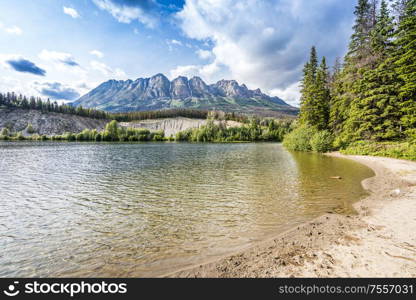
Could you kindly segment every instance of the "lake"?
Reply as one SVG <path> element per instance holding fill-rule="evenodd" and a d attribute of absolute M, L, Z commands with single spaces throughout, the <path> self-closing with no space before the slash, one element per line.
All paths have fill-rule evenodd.
<path fill-rule="evenodd" d="M 237 144 L 120 143 L 9 142 L 0 142 L 0 277 L 60 276 L 111 277 L 130 277 L 157 276 L 233 253 L 329 211 L 354 214 L 351 204 L 367 194 L 359 184 L 363 179 L 375 175 L 370 169 L 353 161 L 315 154 L 287 152 L 280 144 L 268 143 Z M 342 176 L 341 180 L 331 179 L 330 176 Z"/>

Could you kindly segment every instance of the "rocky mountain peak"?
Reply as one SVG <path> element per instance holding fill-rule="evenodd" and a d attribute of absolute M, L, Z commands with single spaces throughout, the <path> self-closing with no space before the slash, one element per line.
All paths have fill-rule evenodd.
<path fill-rule="evenodd" d="M 169 98 L 170 96 L 170 82 L 167 77 L 160 73 L 151 77 L 148 83 L 148 85 L 144 94 L 145 97 L 150 98 Z"/>
<path fill-rule="evenodd" d="M 88 108 L 97 108 L 115 112 L 138 110 L 150 110 L 182 107 L 187 108 L 212 109 L 218 109 L 226 111 L 236 111 L 243 112 L 249 109 L 258 109 L 263 111 L 273 109 L 277 111 L 287 110 L 291 113 L 296 113 L 297 109 L 291 107 L 278 97 L 271 97 L 261 92 L 260 89 L 254 90 L 249 90 L 245 84 L 239 85 L 236 80 L 221 80 L 214 84 L 208 85 L 199 77 L 195 76 L 190 79 L 184 76 L 179 76 L 171 81 L 164 75 L 159 73 L 151 77 L 125 81 L 110 80 L 101 84 L 79 99 L 73 102 L 74 106 L 81 105 Z"/>
<path fill-rule="evenodd" d="M 189 87 L 188 78 L 183 76 L 179 76 L 172 81 L 170 90 L 172 98 L 176 99 L 179 98 L 186 98 L 191 97 L 192 93 Z"/>

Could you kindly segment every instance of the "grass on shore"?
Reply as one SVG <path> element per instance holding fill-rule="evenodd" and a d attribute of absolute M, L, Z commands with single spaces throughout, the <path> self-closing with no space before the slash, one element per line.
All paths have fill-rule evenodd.
<path fill-rule="evenodd" d="M 388 157 L 394 158 L 411 160 L 416 161 L 416 141 L 387 142 L 358 141 L 349 145 L 346 149 L 341 149 L 340 152 L 344 154 L 355 155 L 366 155 Z"/>

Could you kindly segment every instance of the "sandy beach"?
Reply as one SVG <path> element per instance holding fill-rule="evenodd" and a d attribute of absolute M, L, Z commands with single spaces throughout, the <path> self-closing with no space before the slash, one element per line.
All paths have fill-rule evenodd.
<path fill-rule="evenodd" d="M 362 186 L 369 191 L 371 195 L 354 204 L 357 214 L 351 215 L 340 215 L 333 213 L 328 213 L 261 243 L 251 249 L 208 263 L 167 275 L 167 277 L 416 277 L 416 162 L 388 158 L 361 156 L 345 156 L 334 152 L 329 155 L 351 159 L 361 163 L 373 169 L 376 175 L 363 181 Z"/>

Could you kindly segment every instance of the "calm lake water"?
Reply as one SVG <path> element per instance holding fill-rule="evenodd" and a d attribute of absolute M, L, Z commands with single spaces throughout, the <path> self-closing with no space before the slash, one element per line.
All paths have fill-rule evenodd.
<path fill-rule="evenodd" d="M 37 276 L 97 276 L 101 277 L 156 276 L 216 258 L 241 249 L 328 211 L 352 212 L 351 203 L 366 195 L 360 184 L 361 180 L 374 175 L 370 169 L 352 161 L 312 154 L 287 152 L 280 144 L 196 144 L 152 143 L 140 144 L 0 142 L 0 276 L 26 277 Z M 343 176 L 342 180 L 329 179 L 332 176 Z"/>

